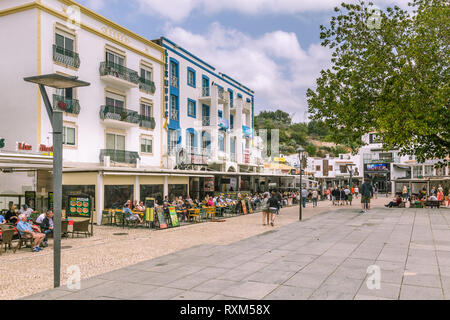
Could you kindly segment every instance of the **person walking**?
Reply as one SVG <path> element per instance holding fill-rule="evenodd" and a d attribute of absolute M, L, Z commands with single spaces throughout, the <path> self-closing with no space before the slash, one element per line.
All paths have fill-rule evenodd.
<path fill-rule="evenodd" d="M 264 197 L 261 203 L 262 211 L 262 216 L 263 226 L 264 226 L 268 225 L 270 222 L 269 201 L 269 196 L 267 192 L 265 195 L 264 193 Z M 267 224 L 266 223 L 267 220 Z"/>
<path fill-rule="evenodd" d="M 302 205 L 304 209 L 306 206 L 306 201 L 308 196 L 308 192 L 307 192 L 306 188 L 302 188 L 301 193 L 302 201 Z"/>
<path fill-rule="evenodd" d="M 312 192 L 312 199 L 313 207 L 317 207 L 318 197 L 318 192 L 315 188 Z"/>
<path fill-rule="evenodd" d="M 373 196 L 374 192 L 374 190 L 368 179 L 365 179 L 365 182 L 362 184 L 361 189 L 361 197 L 362 211 L 359 213 L 366 213 L 370 208 L 370 200 Z"/>
<path fill-rule="evenodd" d="M 408 196 L 408 190 L 406 186 L 406 184 L 403 188 L 402 193 L 402 197 L 403 201 L 407 201 L 406 200 Z"/>
<path fill-rule="evenodd" d="M 268 205 L 270 213 L 271 226 L 274 226 L 275 216 L 279 211 L 279 202 L 274 192 L 272 192 L 272 194 L 269 200 L 268 201 Z"/>

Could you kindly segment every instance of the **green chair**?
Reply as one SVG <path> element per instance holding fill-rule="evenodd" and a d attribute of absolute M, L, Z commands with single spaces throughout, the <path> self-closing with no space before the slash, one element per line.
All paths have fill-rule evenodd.
<path fill-rule="evenodd" d="M 102 225 L 109 225 L 113 224 L 113 217 L 112 212 L 111 212 L 107 210 L 103 210 L 102 213 Z"/>

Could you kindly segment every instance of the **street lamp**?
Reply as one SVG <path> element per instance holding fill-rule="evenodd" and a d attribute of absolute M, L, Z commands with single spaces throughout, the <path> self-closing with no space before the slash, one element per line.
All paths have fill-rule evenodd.
<path fill-rule="evenodd" d="M 300 192 L 299 211 L 299 221 L 303 220 L 302 219 L 302 156 L 305 150 L 304 148 L 300 147 L 297 150 L 297 151 L 299 155 L 299 159 L 300 175 L 300 184 L 299 188 Z"/>
<path fill-rule="evenodd" d="M 349 184 L 350 190 L 351 191 L 352 186 L 353 182 L 352 184 L 352 179 L 353 169 L 352 171 L 353 164 L 346 164 L 347 169 L 349 172 L 350 176 L 350 180 Z"/>
<path fill-rule="evenodd" d="M 57 74 L 42 75 L 24 78 L 25 81 L 38 84 L 53 130 L 53 192 L 54 202 L 53 206 L 54 216 L 54 229 L 53 233 L 54 239 L 54 287 L 60 287 L 61 246 L 61 219 L 62 197 L 62 142 L 63 120 L 63 111 L 56 106 L 52 107 L 45 88 L 46 86 L 58 89 L 67 89 L 85 86 L 89 86 L 90 83 L 78 80 L 77 77 L 70 77 Z"/>

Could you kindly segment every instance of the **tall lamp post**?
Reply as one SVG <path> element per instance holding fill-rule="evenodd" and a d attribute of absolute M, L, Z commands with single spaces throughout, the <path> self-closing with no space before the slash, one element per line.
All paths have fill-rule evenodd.
<path fill-rule="evenodd" d="M 352 181 L 352 179 L 353 169 L 352 171 L 353 164 L 346 164 L 347 170 L 348 170 L 350 175 L 350 180 L 349 182 L 350 192 L 353 184 Z"/>
<path fill-rule="evenodd" d="M 63 112 L 57 104 L 52 107 L 45 88 L 46 86 L 58 89 L 67 89 L 85 86 L 89 86 L 90 83 L 78 80 L 77 77 L 69 77 L 58 74 L 49 74 L 24 78 L 25 81 L 38 84 L 53 130 L 53 190 L 54 202 L 53 206 L 54 216 L 54 228 L 53 232 L 54 240 L 54 287 L 60 287 L 61 248 L 61 220 L 62 198 L 62 142 L 63 120 Z"/>
<path fill-rule="evenodd" d="M 300 184 L 299 188 L 300 192 L 299 211 L 299 221 L 302 221 L 302 156 L 305 150 L 304 148 L 300 147 L 297 150 L 297 151 L 299 155 L 299 159 L 300 175 L 299 179 Z"/>

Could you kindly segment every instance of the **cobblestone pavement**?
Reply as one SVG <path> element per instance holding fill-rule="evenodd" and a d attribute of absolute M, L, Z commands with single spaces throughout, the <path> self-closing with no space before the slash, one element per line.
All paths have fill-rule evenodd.
<path fill-rule="evenodd" d="M 83 280 L 79 290 L 70 290 L 65 286 L 30 296 L 25 299 L 183 299 L 196 300 L 219 299 L 382 299 L 450 299 L 450 209 L 393 209 L 375 208 L 365 214 L 360 214 L 357 209 L 344 209 L 318 214 L 305 221 L 292 223 L 243 240 L 225 245 L 199 245 Z M 379 269 L 379 288 L 376 281 Z"/>

